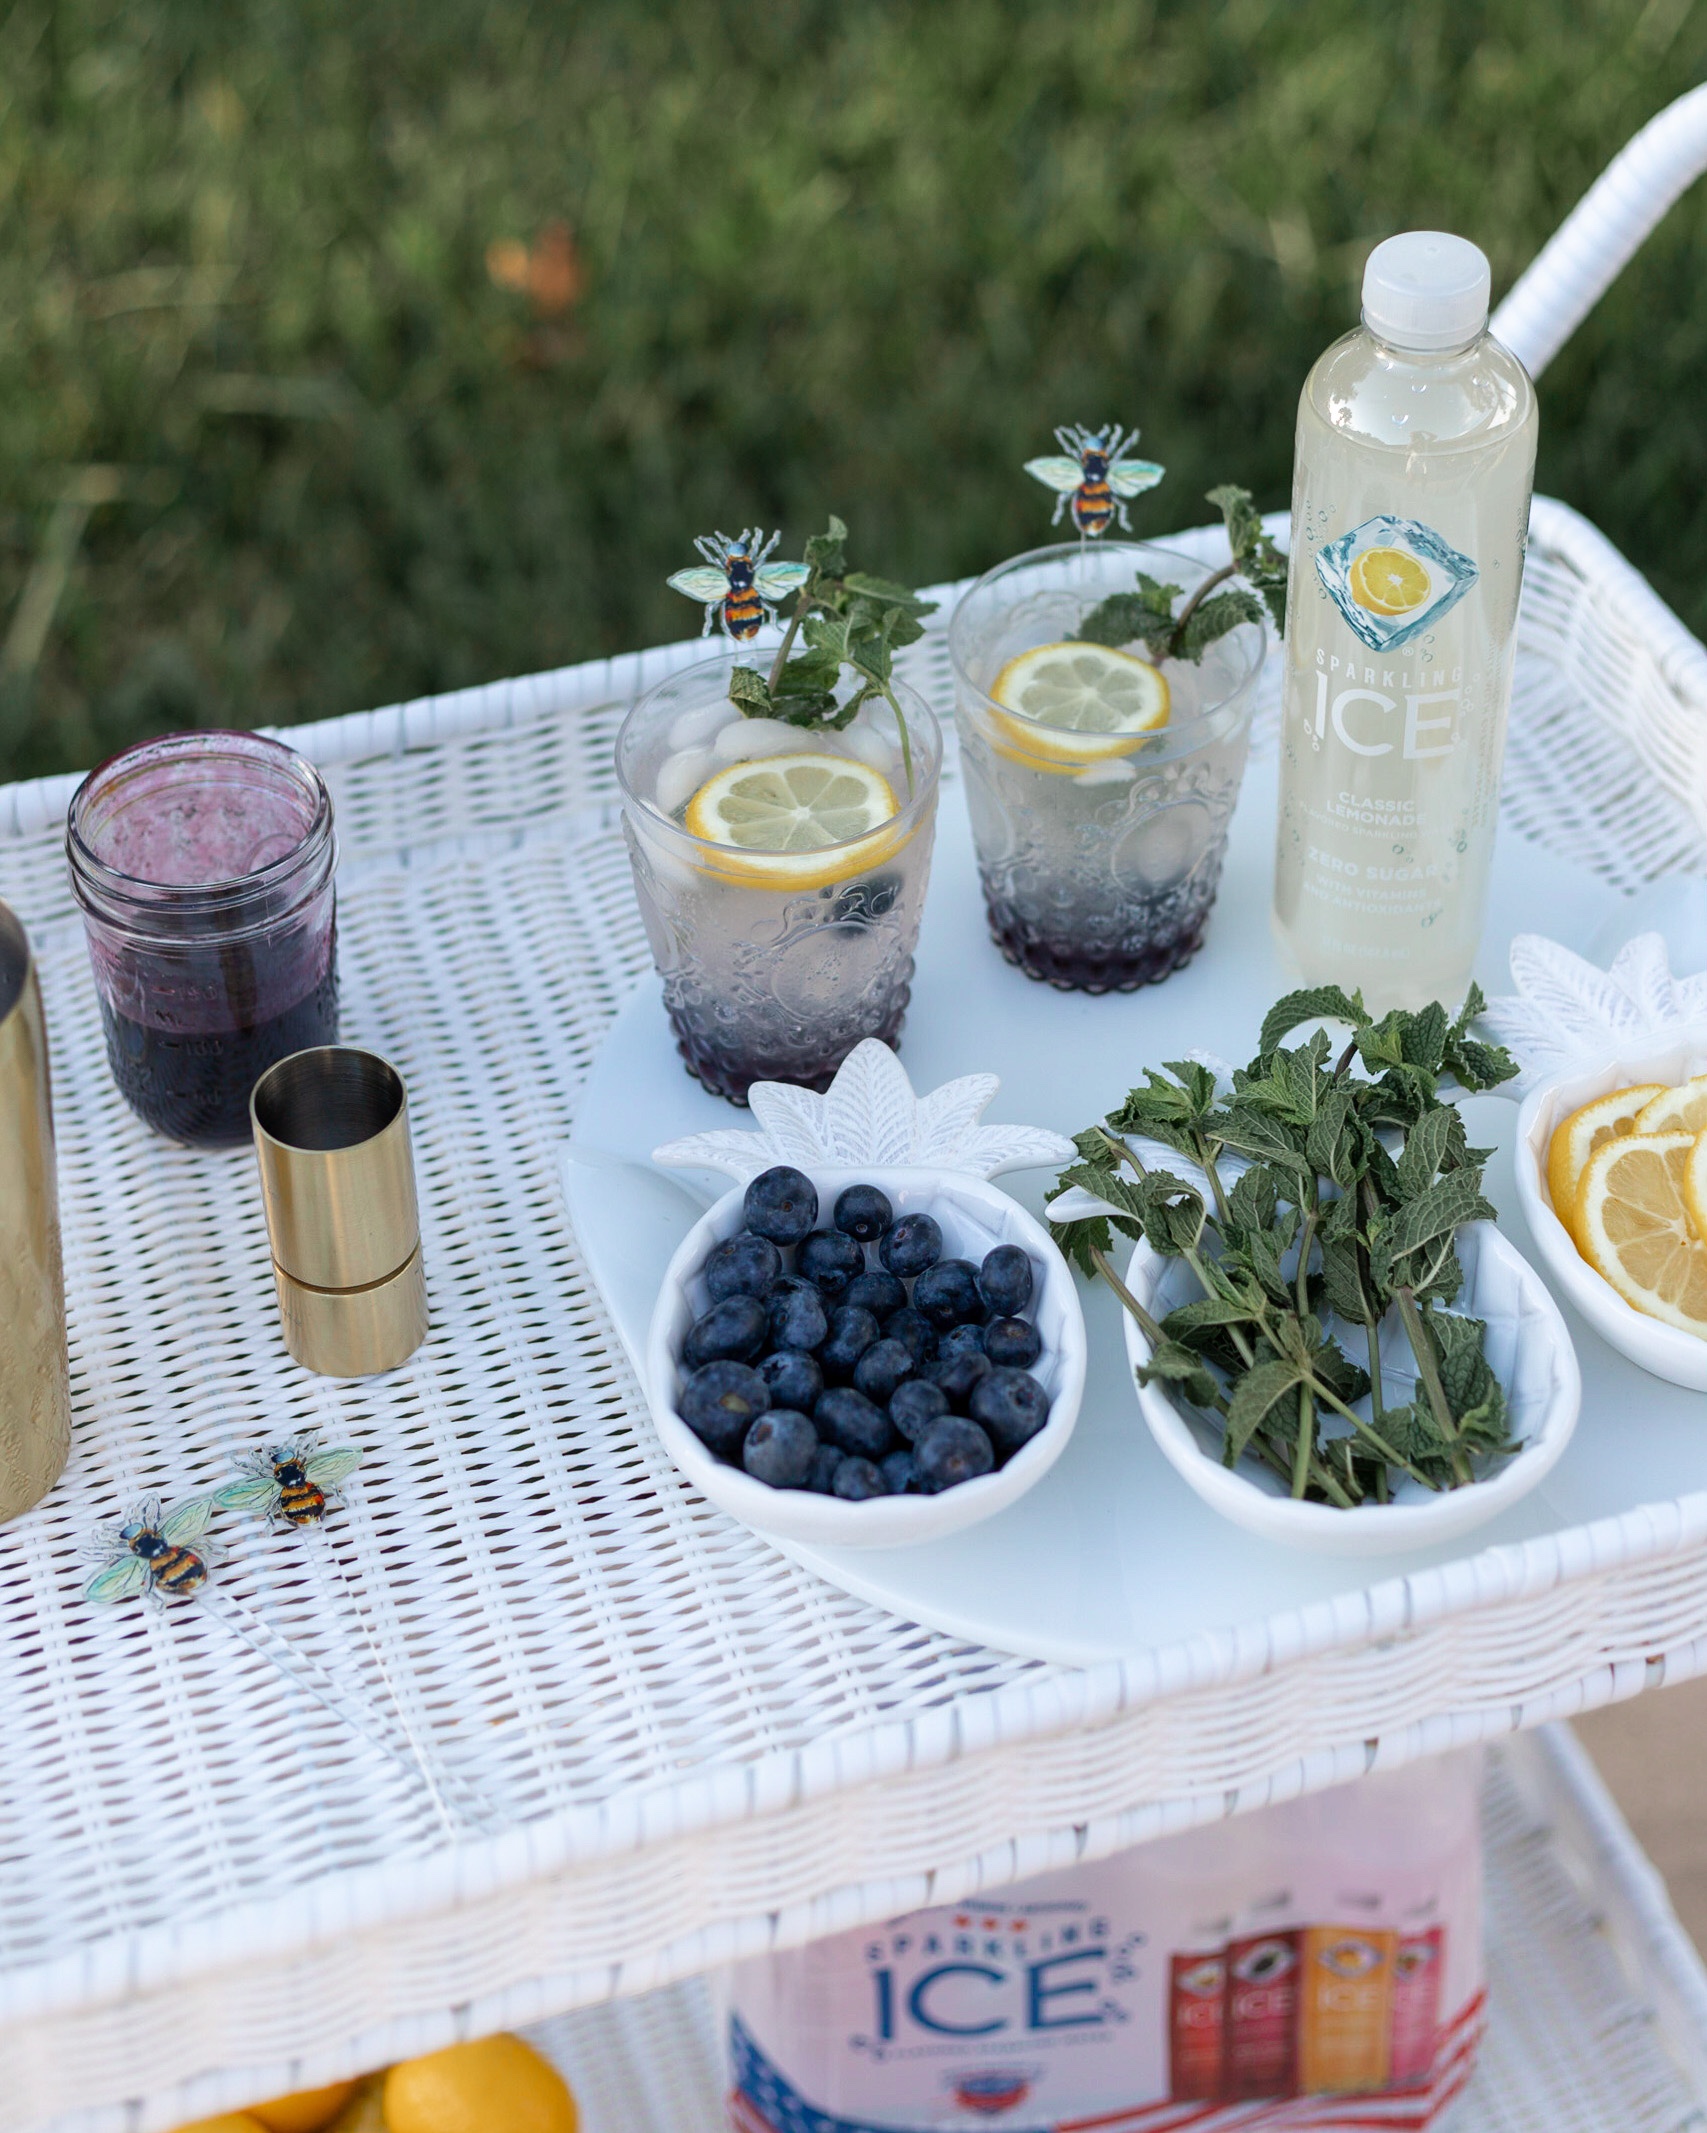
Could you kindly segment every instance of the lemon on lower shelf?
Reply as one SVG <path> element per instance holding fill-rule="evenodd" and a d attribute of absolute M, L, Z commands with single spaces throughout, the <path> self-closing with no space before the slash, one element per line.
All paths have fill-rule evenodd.
<path fill-rule="evenodd" d="M 1551 1134 L 1547 1162 L 1548 1186 L 1555 1210 L 1583 1257 L 1634 1309 L 1707 1340 L 1707 1074 L 1675 1087 L 1644 1083 L 1600 1096 L 1563 1119 Z"/>
<path fill-rule="evenodd" d="M 551 2063 L 520 2037 L 504 2033 L 397 2063 L 379 2074 L 278 2098 L 179 2127 L 176 2133 L 577 2133 L 578 2114 L 571 2091 Z"/>

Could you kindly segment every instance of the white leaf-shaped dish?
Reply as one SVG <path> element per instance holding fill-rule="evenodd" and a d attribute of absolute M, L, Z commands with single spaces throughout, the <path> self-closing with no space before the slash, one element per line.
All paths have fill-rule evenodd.
<path fill-rule="evenodd" d="M 1553 1207 L 1547 1181 L 1547 1155 L 1554 1127 L 1567 1115 L 1599 1095 L 1643 1081 L 1675 1086 L 1707 1070 L 1707 1017 L 1690 1026 L 1623 1046 L 1596 1065 L 1578 1066 L 1542 1081 L 1526 1098 L 1519 1115 L 1515 1168 L 1520 1204 L 1550 1278 L 1600 1336 L 1624 1356 L 1652 1374 L 1689 1389 L 1707 1391 L 1707 1341 L 1635 1310 L 1580 1254 Z"/>
<path fill-rule="evenodd" d="M 1581 1072 L 1620 1055 L 1659 1047 L 1693 1025 L 1707 1021 L 1707 973 L 1674 978 L 1664 935 L 1650 931 L 1627 940 L 1606 971 L 1542 935 L 1521 934 L 1511 943 L 1510 962 L 1516 993 L 1489 1001 L 1481 1020 L 1518 1058 L 1522 1072 L 1507 1092 L 1521 1097 L 1542 1081 L 1572 1071 Z"/>
<path fill-rule="evenodd" d="M 1523 1447 L 1488 1478 L 1448 1492 L 1433 1492 L 1406 1480 L 1390 1504 L 1349 1507 L 1292 1501 L 1278 1477 L 1248 1459 L 1231 1470 L 1222 1465 L 1220 1431 L 1181 1406 L 1160 1383 L 1136 1387 L 1140 1408 L 1160 1450 L 1195 1493 L 1234 1523 L 1269 1540 L 1323 1554 L 1373 1556 L 1407 1553 L 1455 1539 L 1483 1524 L 1536 1487 L 1554 1466 L 1574 1431 L 1581 1399 L 1581 1375 L 1566 1326 L 1543 1280 L 1492 1223 L 1469 1224 L 1458 1236 L 1466 1283 L 1457 1307 L 1487 1322 L 1486 1354 L 1508 1397 L 1513 1435 Z M 1157 1317 L 1202 1295 L 1188 1266 L 1138 1243 L 1125 1278 L 1136 1299 Z M 1409 1400 L 1413 1383 L 1408 1348 L 1397 1331 L 1382 1341 L 1383 1372 L 1390 1405 Z M 1127 1351 L 1134 1370 L 1149 1359 L 1150 1344 L 1130 1314 L 1123 1314 Z"/>
<path fill-rule="evenodd" d="M 867 1039 L 854 1048 L 823 1096 L 789 1083 L 757 1082 L 749 1092 L 749 1104 L 760 1130 L 718 1129 L 671 1142 L 654 1151 L 654 1161 L 670 1167 L 720 1170 L 744 1184 L 775 1164 L 791 1164 L 811 1174 L 815 1166 L 916 1166 L 987 1179 L 1008 1170 L 1061 1165 L 1074 1159 L 1072 1142 L 1048 1129 L 977 1123 L 999 1088 L 999 1077 L 985 1073 L 950 1081 L 919 1099 L 894 1051 L 876 1039 Z"/>
<path fill-rule="evenodd" d="M 1043 1355 L 1033 1371 L 1051 1397 L 1045 1427 L 999 1470 L 934 1496 L 879 1497 L 859 1504 L 798 1490 L 775 1490 L 716 1458 L 681 1418 L 677 1408 L 682 1343 L 692 1323 L 710 1304 L 700 1271 L 713 1245 L 744 1227 L 743 1189 L 729 1191 L 695 1224 L 671 1260 L 650 1326 L 643 1376 L 658 1436 L 680 1471 L 712 1501 L 751 1527 L 783 1538 L 842 1547 L 893 1547 L 928 1541 L 981 1522 L 1025 1494 L 1057 1460 L 1076 1424 L 1087 1364 L 1085 1327 L 1071 1271 L 1043 1227 L 999 1189 L 971 1175 L 861 1162 L 858 1166 L 804 1165 L 826 1212 L 844 1185 L 872 1183 L 887 1193 L 897 1215 L 921 1209 L 933 1215 L 943 1229 L 945 1254 L 978 1262 L 999 1243 L 1017 1243 L 1031 1256 L 1037 1285 L 1029 1312 L 1043 1338 Z"/>

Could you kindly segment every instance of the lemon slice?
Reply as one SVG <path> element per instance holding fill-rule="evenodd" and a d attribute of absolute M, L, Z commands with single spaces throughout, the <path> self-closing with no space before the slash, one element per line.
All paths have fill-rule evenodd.
<path fill-rule="evenodd" d="M 1662 1084 L 1642 1084 L 1604 1094 L 1577 1109 L 1555 1127 L 1548 1146 L 1547 1180 L 1554 1211 L 1582 1250 L 1576 1222 L 1578 1190 L 1590 1156 L 1608 1140 L 1635 1132 L 1637 1115 L 1655 1098 L 1667 1093 Z"/>
<path fill-rule="evenodd" d="M 1150 661 L 1112 647 L 1068 640 L 1035 647 L 1010 660 L 997 676 L 990 695 L 1011 716 L 997 715 L 1009 747 L 1000 752 L 1039 768 L 1076 771 L 1091 763 L 1131 753 L 1145 737 L 1167 725 L 1170 703 L 1168 681 Z"/>
<path fill-rule="evenodd" d="M 682 821 L 691 835 L 722 849 L 713 871 L 758 885 L 797 889 L 828 885 L 888 854 L 895 840 L 886 828 L 900 812 L 896 793 L 879 771 L 860 760 L 820 753 L 798 753 L 731 764 L 708 779 L 689 801 Z"/>
<path fill-rule="evenodd" d="M 1639 1133 L 1686 1132 L 1697 1135 L 1707 1128 L 1707 1075 L 1699 1075 L 1679 1086 L 1658 1091 L 1637 1116 L 1634 1130 Z"/>
<path fill-rule="evenodd" d="M 1686 1180 L 1697 1137 L 1684 1133 L 1621 1136 L 1608 1141 L 1590 1158 L 1581 1182 L 1578 1203 L 1582 1250 L 1591 1265 L 1633 1306 L 1675 1327 L 1707 1339 L 1707 1244 L 1691 1224 L 1686 1196 Z"/>
<path fill-rule="evenodd" d="M 1707 1130 L 1697 1134 L 1685 1168 L 1684 1179 L 1685 1204 L 1697 1238 L 1707 1241 Z"/>
<path fill-rule="evenodd" d="M 1411 612 L 1426 601 L 1432 588 L 1430 576 L 1425 566 L 1411 555 L 1392 547 L 1373 547 L 1359 555 L 1350 569 L 1350 588 L 1355 602 L 1366 610 L 1388 617 Z"/>

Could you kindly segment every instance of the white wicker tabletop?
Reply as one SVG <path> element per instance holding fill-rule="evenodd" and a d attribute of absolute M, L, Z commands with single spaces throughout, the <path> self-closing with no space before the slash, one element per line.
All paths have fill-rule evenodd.
<path fill-rule="evenodd" d="M 59 856 L 67 779 L 0 791 L 0 892 L 21 911 L 40 953 L 54 1053 L 78 1439 L 65 1482 L 0 1539 L 0 1702 L 10 1721 L 0 1814 L 0 2128 L 138 2132 L 480 2031 L 651 1988 L 719 1960 L 1115 1849 L 1162 1828 L 1617 1696 L 1707 1661 L 1707 1497 L 1660 1506 L 1083 1673 L 958 1646 L 826 1587 L 690 1492 L 663 1456 L 560 1213 L 555 1162 L 601 1034 L 648 961 L 612 811 L 611 734 L 624 703 L 691 645 L 309 728 L 291 736 L 327 767 L 339 807 L 345 1032 L 396 1059 L 412 1090 L 434 1329 L 424 1350 L 391 1379 L 341 1385 L 297 1371 L 278 1344 L 251 1159 L 173 1151 L 134 1122 L 109 1082 L 83 943 Z M 1620 887 L 1701 862 L 1707 771 L 1707 657 L 1593 529 L 1558 505 L 1537 504 L 1508 779 L 1511 820 Z M 80 1547 L 89 1525 L 152 1487 L 169 1496 L 214 1485 L 241 1446 L 312 1424 L 368 1450 L 329 1556 L 238 1532 L 225 1585 L 299 1668 L 352 1678 L 422 1748 L 430 1783 L 208 1619 L 85 1607 Z M 914 649 L 912 678 L 946 706 L 941 632 Z"/>

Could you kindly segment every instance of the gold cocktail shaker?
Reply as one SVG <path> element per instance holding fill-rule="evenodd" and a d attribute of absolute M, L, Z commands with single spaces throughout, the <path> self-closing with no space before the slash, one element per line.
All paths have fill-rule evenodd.
<path fill-rule="evenodd" d="M 47 1047 L 38 983 L 27 936 L 13 912 L 0 902 L 0 1521 L 10 1520 L 37 1503 L 57 1481 L 69 1455 L 71 1429 L 64 1295 Z"/>
<path fill-rule="evenodd" d="M 313 1370 L 333 1376 L 366 1376 L 394 1369 L 417 1350 L 429 1326 L 406 1088 L 395 1067 L 377 1055 L 354 1047 L 328 1046 L 300 1051 L 271 1066 L 253 1087 L 250 1110 L 284 1340 L 294 1359 Z"/>

